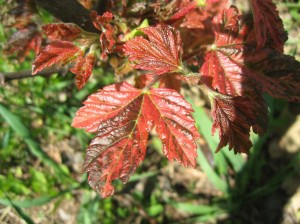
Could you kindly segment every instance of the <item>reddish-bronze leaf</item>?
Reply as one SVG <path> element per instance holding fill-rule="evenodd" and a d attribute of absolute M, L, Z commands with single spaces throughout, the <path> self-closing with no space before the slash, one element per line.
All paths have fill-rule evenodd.
<path fill-rule="evenodd" d="M 170 22 L 172 22 L 177 20 L 185 16 L 189 13 L 196 8 L 197 8 L 197 3 L 196 1 L 192 1 L 192 2 L 187 3 L 180 7 L 178 11 L 167 20 Z"/>
<path fill-rule="evenodd" d="M 224 11 L 223 16 L 218 19 L 219 26 L 217 28 L 214 46 L 212 49 L 205 54 L 205 61 L 200 70 L 202 76 L 201 81 L 203 82 L 212 89 L 226 95 L 237 96 L 243 96 L 245 93 L 253 92 L 253 83 L 249 77 L 250 70 L 243 64 L 245 51 L 243 43 L 245 36 L 244 34 L 247 27 L 243 26 L 240 30 L 239 24 L 238 26 L 240 16 L 236 7 L 232 7 L 229 9 Z"/>
<path fill-rule="evenodd" d="M 43 26 L 42 28 L 44 32 L 48 37 L 49 39 L 53 40 L 57 40 L 70 41 L 75 39 L 81 34 L 81 30 L 76 24 L 68 23 L 55 23 L 53 24 L 48 24 Z"/>
<path fill-rule="evenodd" d="M 7 45 L 7 46 L 4 52 L 8 54 L 12 54 L 16 52 L 18 57 L 20 61 L 23 61 L 30 51 L 32 50 L 36 53 L 38 53 L 40 49 L 42 40 L 42 36 L 41 35 L 38 31 L 36 26 L 33 24 L 26 27 L 16 31 L 9 39 Z"/>
<path fill-rule="evenodd" d="M 231 7 L 230 9 L 225 11 L 222 18 L 219 22 L 221 25 L 217 29 L 215 43 L 211 50 L 206 53 L 205 57 L 205 61 L 201 69 L 201 82 L 219 94 L 212 94 L 227 97 L 217 97 L 212 101 L 213 109 L 214 125 L 213 130 L 217 128 L 220 129 L 220 143 L 217 151 L 228 143 L 230 148 L 234 148 L 235 152 L 247 152 L 251 146 L 249 138 L 249 131 L 252 126 L 254 133 L 262 134 L 265 132 L 268 122 L 268 113 L 266 105 L 262 97 L 262 87 L 260 83 L 256 81 L 254 77 L 257 76 L 257 71 L 250 68 L 247 63 L 247 55 L 253 48 L 255 52 L 256 47 L 248 44 L 247 39 L 248 27 L 240 21 L 240 15 L 235 7 Z M 238 140 L 234 140 L 237 134 L 242 137 L 244 144 Z M 245 103 L 246 109 L 241 108 Z"/>
<path fill-rule="evenodd" d="M 32 71 L 33 69 L 33 75 L 45 68 L 57 63 L 62 64 L 64 64 L 73 60 L 78 56 L 82 54 L 82 53 L 81 49 L 70 42 L 66 41 L 54 41 L 49 44 L 44 48 L 40 51 L 33 64 Z"/>
<path fill-rule="evenodd" d="M 141 30 L 148 36 L 149 40 L 142 37 L 137 37 L 128 41 L 124 47 L 124 51 L 127 56 L 128 54 L 130 61 L 136 61 L 135 68 L 147 70 L 151 71 L 157 75 L 166 73 L 171 72 L 175 72 L 180 69 L 182 52 L 182 44 L 179 32 L 173 28 L 169 26 L 165 25 L 158 25 L 155 27 L 148 27 Z"/>
<path fill-rule="evenodd" d="M 114 29 L 112 25 L 110 25 L 111 20 L 113 19 L 113 14 L 109 12 L 105 12 L 102 16 L 98 15 L 96 11 L 91 12 L 91 17 L 96 28 L 102 31 L 102 32 L 100 36 L 100 42 L 102 51 L 101 58 L 104 59 L 107 57 L 107 54 L 111 54 L 114 49 L 116 41 L 116 38 L 114 34 Z"/>
<path fill-rule="evenodd" d="M 124 84 L 113 85 L 105 87 L 105 88 L 97 93 L 91 95 L 84 103 L 85 106 L 78 110 L 72 124 L 74 127 L 81 128 L 85 129 L 85 131 L 90 132 L 97 132 L 99 126 L 101 122 L 105 120 L 115 116 L 118 111 L 123 107 L 126 102 L 131 102 L 141 94 L 138 90 L 132 87 L 126 83 L 122 83 Z"/>
<path fill-rule="evenodd" d="M 181 24 L 180 25 L 181 27 L 185 27 L 189 29 L 201 29 L 206 31 L 204 32 L 210 32 L 212 27 L 212 18 L 220 13 L 222 13 L 223 9 L 226 8 L 227 4 L 228 4 L 228 0 L 207 0 L 206 3 L 205 7 L 196 7 L 195 6 L 193 10 L 192 9 L 193 4 L 191 3 L 187 6 L 180 9 L 177 13 L 172 16 L 172 18 L 176 16 L 182 15 L 182 13 L 186 13 L 185 18 Z M 192 11 L 186 11 L 188 10 L 192 10 Z"/>
<path fill-rule="evenodd" d="M 238 96 L 234 97 L 218 94 L 216 94 L 212 101 L 212 113 L 213 121 L 212 134 L 214 134 L 215 130 L 218 129 L 219 133 L 220 142 L 215 152 L 217 152 L 222 148 L 228 144 L 230 150 L 233 149 L 235 153 L 248 153 L 250 148 L 251 148 L 252 144 L 249 138 L 250 136 L 249 134 L 251 126 L 255 123 L 256 116 L 253 112 L 251 99 L 246 97 L 242 97 Z"/>
<path fill-rule="evenodd" d="M 113 52 L 116 42 L 114 35 L 114 31 L 112 26 L 110 25 L 109 24 L 106 28 L 105 32 L 103 32 L 100 36 L 100 41 L 102 52 L 102 58 L 104 58 L 109 54 Z"/>
<path fill-rule="evenodd" d="M 196 163 L 195 159 L 197 155 L 196 151 L 197 147 L 195 141 L 199 136 L 198 132 L 194 124 L 194 120 L 191 115 L 192 109 L 191 105 L 185 101 L 179 93 L 174 90 L 158 88 L 159 89 L 152 89 L 150 94 L 148 94 L 149 98 L 152 104 L 149 103 L 147 109 L 151 115 L 153 121 L 156 127 L 156 131 L 161 140 L 164 154 L 170 161 L 176 160 L 180 162 L 185 166 L 191 166 L 195 167 Z"/>
<path fill-rule="evenodd" d="M 158 134 L 163 144 L 163 149 L 164 153 L 171 161 L 176 160 L 182 163 L 186 166 L 195 166 L 196 148 L 195 138 L 199 136 L 194 125 L 194 121 L 191 116 L 192 108 L 176 91 L 168 89 L 152 89 L 147 92 L 137 89 L 127 83 L 120 83 L 106 87 L 97 93 L 90 96 L 83 107 L 77 112 L 73 122 L 73 127 L 83 128 L 91 132 L 97 132 L 97 136 L 92 141 L 88 148 L 83 167 L 84 171 L 88 172 L 89 182 L 92 187 L 103 197 L 107 197 L 113 194 L 114 190 L 111 182 L 115 179 L 120 179 L 125 183 L 134 172 L 139 164 L 144 158 L 149 132 L 155 125 Z"/>
<path fill-rule="evenodd" d="M 89 173 L 88 177 L 90 186 L 94 189 L 104 198 L 110 196 L 115 192 L 111 182 L 115 179 L 120 179 L 123 183 L 127 182 L 129 178 L 135 171 L 137 167 L 144 158 L 145 154 L 149 131 L 152 127 L 150 122 L 145 118 L 143 94 L 138 90 L 128 85 L 121 87 L 127 90 L 121 92 L 118 90 L 119 86 L 115 85 L 114 92 L 111 92 L 111 97 L 112 99 L 116 92 L 119 98 L 115 97 L 115 100 L 107 98 L 105 102 L 99 101 L 97 103 L 100 111 L 102 105 L 118 103 L 122 100 L 123 106 L 114 112 L 116 116 L 103 120 L 100 124 L 97 131 L 97 136 L 93 139 L 88 148 L 83 166 L 84 171 Z M 131 95 L 137 95 L 137 97 L 132 100 Z M 122 92 L 123 96 L 120 95 Z"/>
<path fill-rule="evenodd" d="M 299 73 L 300 67 L 300 63 L 296 61 L 293 57 L 285 55 L 270 47 L 266 47 L 259 49 L 256 48 L 256 42 L 251 28 L 248 24 L 244 23 L 236 8 L 232 7 L 224 12 L 222 19 L 218 19 L 221 25 L 217 28 L 215 44 L 215 48 L 207 52 L 205 58 L 205 62 L 201 69 L 202 75 L 202 81 L 213 89 L 225 94 L 234 96 L 238 95 L 243 96 L 248 96 L 256 98 L 255 103 L 260 98 L 258 94 L 254 94 L 254 84 L 264 91 L 277 98 L 282 98 L 293 101 L 300 102 L 300 91 L 298 87 L 300 83 Z"/>
<path fill-rule="evenodd" d="M 76 59 L 76 62 L 73 68 L 69 70 L 73 73 L 76 74 L 75 83 L 78 89 L 82 89 L 91 75 L 95 62 L 95 57 L 94 53 L 89 53 L 84 57 L 81 56 Z"/>
<path fill-rule="evenodd" d="M 91 18 L 93 21 L 94 26 L 98 29 L 102 31 L 105 31 L 106 26 L 110 23 L 113 18 L 113 14 L 110 12 L 105 12 L 102 16 L 98 15 L 99 14 L 95 11 L 92 11 L 91 14 Z"/>
<path fill-rule="evenodd" d="M 268 42 L 271 43 L 270 46 L 276 49 L 280 52 L 283 52 L 283 47 L 284 43 L 287 39 L 287 36 L 283 26 L 282 20 L 280 18 L 275 4 L 270 0 L 252 0 L 251 2 L 254 22 L 255 32 L 257 40 L 257 47 L 260 48 L 264 47 Z"/>
<path fill-rule="evenodd" d="M 159 85 L 160 88 L 166 88 L 176 90 L 178 92 L 180 92 L 181 86 L 181 81 L 182 79 L 180 75 L 178 74 L 165 74 L 167 75 L 163 75 L 159 81 L 160 82 Z"/>
<path fill-rule="evenodd" d="M 281 98 L 296 102 L 300 102 L 300 63 L 293 56 L 285 55 L 277 51 L 270 49 L 265 48 L 258 51 L 254 54 L 250 54 L 246 57 L 246 61 L 249 66 L 259 72 L 256 72 L 254 77 L 258 82 L 262 83 L 262 86 L 265 92 L 276 98 Z"/>

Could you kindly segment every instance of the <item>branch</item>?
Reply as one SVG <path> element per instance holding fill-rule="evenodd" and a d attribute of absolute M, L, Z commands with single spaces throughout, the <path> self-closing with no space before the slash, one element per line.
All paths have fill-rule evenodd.
<path fill-rule="evenodd" d="M 25 71 L 6 73 L 0 73 L 0 85 L 4 85 L 4 83 L 14 80 L 26 78 L 30 77 L 34 77 L 32 74 L 32 70 L 25 70 Z M 63 67 L 54 66 L 54 67 L 47 68 L 37 73 L 35 76 L 42 76 L 46 77 L 56 73 L 63 74 L 67 73 L 69 69 L 67 66 Z"/>
<path fill-rule="evenodd" d="M 47 11 L 55 17 L 63 22 L 68 23 L 74 23 L 76 24 L 85 30 L 89 32 L 99 33 L 100 31 L 95 28 L 92 21 L 90 17 L 90 11 L 86 9 L 76 0 L 35 0 L 36 4 L 41 7 Z"/>

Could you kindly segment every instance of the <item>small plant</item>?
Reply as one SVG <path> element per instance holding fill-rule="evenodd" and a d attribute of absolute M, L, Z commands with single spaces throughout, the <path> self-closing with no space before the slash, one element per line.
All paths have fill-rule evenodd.
<path fill-rule="evenodd" d="M 19 29 L 11 40 L 9 49 L 10 53 L 17 51 L 19 56 L 24 57 L 31 48 L 39 52 L 33 64 L 33 74 L 37 74 L 44 69 L 55 64 L 70 64 L 70 71 L 75 74 L 75 82 L 78 89 L 82 89 L 93 72 L 93 67 L 111 65 L 119 79 L 134 76 L 134 82 L 120 82 L 107 86 L 95 93 L 91 94 L 78 111 L 73 121 L 73 126 L 96 134 L 87 149 L 83 169 L 88 174 L 89 184 L 103 197 L 111 196 L 115 192 L 111 181 L 118 179 L 125 183 L 144 159 L 150 130 L 154 129 L 162 143 L 163 154 L 171 161 L 176 160 L 187 166 L 195 166 L 198 132 L 194 124 L 191 106 L 180 93 L 181 84 L 185 83 L 191 86 L 197 86 L 209 97 L 213 119 L 212 134 L 218 129 L 220 141 L 216 151 L 227 145 L 237 153 L 248 153 L 252 145 L 250 138 L 250 130 L 262 136 L 268 127 L 268 109 L 262 95 L 265 92 L 274 97 L 299 102 L 300 98 L 300 63 L 290 56 L 283 54 L 283 49 L 287 36 L 275 5 L 271 0 L 248 0 L 252 13 L 242 13 L 234 6 L 230 6 L 227 0 L 121 1 L 109 1 L 101 6 L 103 12 L 99 15 L 92 10 L 88 19 L 95 27 L 78 23 L 81 27 L 72 23 L 55 23 L 42 26 L 42 31 L 48 37 L 43 39 L 38 27 L 31 18 L 36 7 L 31 0 L 23 2 L 22 10 L 27 10 L 26 19 L 14 25 Z M 87 8 L 91 8 L 93 1 L 81 1 Z M 24 32 L 30 33 L 24 41 Z M 47 43 L 39 50 L 41 42 Z"/>

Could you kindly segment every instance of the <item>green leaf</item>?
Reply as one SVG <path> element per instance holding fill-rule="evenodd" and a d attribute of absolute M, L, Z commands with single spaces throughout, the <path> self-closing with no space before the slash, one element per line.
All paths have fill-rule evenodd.
<path fill-rule="evenodd" d="M 164 208 L 161 204 L 156 204 L 151 206 L 147 209 L 147 213 L 150 215 L 148 216 L 157 216 L 163 212 Z"/>

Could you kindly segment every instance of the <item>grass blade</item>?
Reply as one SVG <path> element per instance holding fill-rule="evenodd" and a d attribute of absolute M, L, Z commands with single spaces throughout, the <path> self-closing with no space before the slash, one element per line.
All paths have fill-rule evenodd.
<path fill-rule="evenodd" d="M 13 207 L 21 218 L 28 224 L 34 224 L 34 221 L 21 209 L 23 208 L 21 208 L 13 202 L 7 194 L 8 193 L 4 192 L 6 194 L 6 198 L 8 202 L 8 206 L 9 206 Z"/>
<path fill-rule="evenodd" d="M 29 130 L 23 125 L 19 117 L 12 113 L 8 110 L 2 105 L 0 103 L 0 114 L 4 119 L 12 128 L 15 132 L 18 135 L 23 138 L 24 141 L 28 147 L 31 153 L 38 158 L 44 163 L 48 165 L 54 169 L 57 175 L 61 175 L 62 176 L 66 179 L 71 180 L 71 177 L 53 160 L 43 151 L 37 143 L 36 141 L 35 141 L 31 138 Z M 76 182 L 73 179 L 72 182 Z"/>
<path fill-rule="evenodd" d="M 197 149 L 198 155 L 197 160 L 203 170 L 204 171 L 208 178 L 216 188 L 223 192 L 226 195 L 228 193 L 229 187 L 226 181 L 222 180 L 212 167 L 211 167 L 206 158 L 202 152 L 200 148 Z"/>
<path fill-rule="evenodd" d="M 220 208 L 214 206 L 202 205 L 198 205 L 187 203 L 174 202 L 170 204 L 175 208 L 181 211 L 194 215 L 203 215 L 210 214 L 214 213 L 220 209 Z"/>
<path fill-rule="evenodd" d="M 12 204 L 12 203 L 16 206 L 20 207 L 21 208 L 28 208 L 37 206 L 41 206 L 50 202 L 54 199 L 55 199 L 61 196 L 81 187 L 81 184 L 77 184 L 56 194 L 47 196 L 43 196 L 38 198 L 31 199 L 27 199 L 20 201 L 10 201 L 12 200 L 7 198 L 5 199 L 0 199 L 0 204 L 4 205 L 5 206 L 11 206 Z"/>

